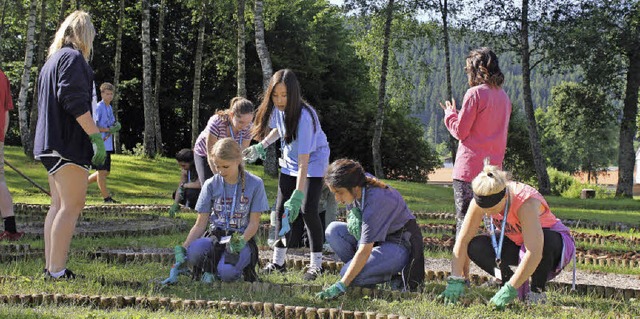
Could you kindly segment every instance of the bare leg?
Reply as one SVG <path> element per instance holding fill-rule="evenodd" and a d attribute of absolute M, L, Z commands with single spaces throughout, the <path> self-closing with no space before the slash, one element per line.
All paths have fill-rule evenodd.
<path fill-rule="evenodd" d="M 98 178 L 98 171 L 97 171 L 93 173 L 89 176 L 88 180 L 88 184 L 90 184 L 96 182 Z"/>
<path fill-rule="evenodd" d="M 74 232 L 77 220 L 85 204 L 88 176 L 85 170 L 75 165 L 66 165 L 53 175 L 55 186 L 58 191 L 60 200 L 60 208 L 55 216 L 51 225 L 49 254 L 50 254 L 48 269 L 50 273 L 58 272 L 66 268 L 66 263 L 71 240 Z"/>
<path fill-rule="evenodd" d="M 60 202 L 59 193 L 56 186 L 53 176 L 49 175 L 48 177 L 49 185 L 51 196 L 51 204 L 46 217 L 44 227 L 44 236 L 45 258 L 45 269 L 50 269 L 50 258 L 51 236 L 51 230 L 53 222 L 60 208 Z"/>
<path fill-rule="evenodd" d="M 0 141 L 0 215 L 4 218 L 14 216 L 13 205 L 12 198 L 5 181 L 4 162 L 4 143 Z"/>
<path fill-rule="evenodd" d="M 105 170 L 99 170 L 101 171 L 97 171 L 97 181 L 99 189 L 103 198 L 106 198 L 110 196 L 108 189 L 107 190 L 106 180 L 109 175 L 110 172 Z"/>

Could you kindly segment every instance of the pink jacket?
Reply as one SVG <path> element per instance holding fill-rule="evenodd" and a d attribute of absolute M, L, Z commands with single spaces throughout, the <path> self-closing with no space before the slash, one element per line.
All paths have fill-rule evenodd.
<path fill-rule="evenodd" d="M 510 99 L 502 88 L 492 88 L 485 84 L 470 88 L 465 94 L 462 106 L 459 112 L 446 110 L 444 120 L 446 127 L 453 136 L 460 141 L 457 152 L 453 173 L 453 179 L 470 182 L 482 171 L 484 158 L 490 157 L 490 164 L 501 167 L 505 154 L 509 121 L 512 108 Z"/>

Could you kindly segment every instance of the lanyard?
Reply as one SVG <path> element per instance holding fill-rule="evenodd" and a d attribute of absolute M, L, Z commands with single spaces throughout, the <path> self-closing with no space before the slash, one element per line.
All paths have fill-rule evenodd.
<path fill-rule="evenodd" d="M 226 227 L 225 231 L 228 231 L 230 227 L 231 214 L 235 213 L 236 202 L 237 196 L 236 197 L 238 185 L 241 181 L 238 181 L 235 186 L 234 190 L 233 195 L 231 210 L 226 212 L 225 218 L 226 220 Z M 226 188 L 224 184 L 224 179 L 223 181 L 223 199 L 226 203 L 227 196 L 226 198 Z M 227 206 L 225 202 L 224 209 L 226 211 Z"/>
<path fill-rule="evenodd" d="M 362 190 L 361 199 L 361 210 L 363 211 L 364 209 L 366 189 L 366 185 L 365 187 L 362 187 L 361 192 Z"/>
<path fill-rule="evenodd" d="M 228 127 L 230 132 L 231 138 L 235 140 L 235 136 L 233 132 L 233 126 L 231 121 L 229 121 L 229 125 Z M 238 142 L 240 146 L 242 146 L 243 136 L 243 135 L 240 130 L 239 132 L 240 136 L 239 138 L 239 142 Z"/>
<path fill-rule="evenodd" d="M 505 230 L 506 222 L 510 205 L 510 200 L 508 188 L 506 194 L 507 197 L 502 222 L 500 240 L 498 244 L 497 242 L 495 232 L 495 227 L 493 223 L 493 217 L 490 217 L 490 221 L 489 225 L 486 225 L 486 218 L 485 221 L 485 227 L 488 226 L 491 238 L 492 243 L 496 256 L 496 263 L 498 267 L 500 267 L 501 259 L 501 253 L 503 245 Z"/>

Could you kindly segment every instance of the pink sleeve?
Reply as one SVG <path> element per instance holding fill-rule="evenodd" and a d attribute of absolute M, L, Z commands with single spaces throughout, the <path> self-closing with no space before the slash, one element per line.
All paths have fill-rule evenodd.
<path fill-rule="evenodd" d="M 445 124 L 450 133 L 457 139 L 460 141 L 464 141 L 468 136 L 475 121 L 478 109 L 477 100 L 477 91 L 468 91 L 464 98 L 461 110 L 457 113 L 449 111 L 445 113 Z"/>

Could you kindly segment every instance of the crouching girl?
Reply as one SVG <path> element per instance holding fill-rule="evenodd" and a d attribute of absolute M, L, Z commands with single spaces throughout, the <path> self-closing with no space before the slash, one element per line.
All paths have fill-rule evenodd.
<path fill-rule="evenodd" d="M 404 200 L 398 191 L 388 186 L 372 176 L 367 174 L 359 163 L 349 159 L 341 159 L 334 162 L 329 166 L 325 175 L 325 183 L 334 194 L 337 201 L 347 205 L 349 212 L 347 222 L 332 222 L 325 231 L 326 238 L 332 249 L 345 264 L 341 271 L 341 280 L 318 294 L 317 297 L 324 299 L 332 299 L 346 292 L 347 286 L 369 286 L 388 281 L 394 276 L 402 272 L 404 288 L 414 290 L 424 281 L 424 262 L 422 237 L 414 216 L 409 210 Z"/>
<path fill-rule="evenodd" d="M 455 303 L 462 294 L 464 290 L 466 276 L 463 272 L 471 260 L 486 272 L 494 276 L 502 283 L 502 287 L 489 302 L 500 310 L 518 296 L 529 303 L 541 303 L 545 301 L 545 293 L 546 283 L 557 275 L 570 261 L 575 252 L 575 244 L 568 228 L 551 213 L 549 206 L 541 194 L 531 186 L 507 180 L 507 174 L 496 167 L 485 163 L 484 170 L 472 181 L 473 197 L 453 250 L 452 271 L 445 290 L 441 295 L 446 303 Z M 483 217 L 488 234 L 476 235 Z M 514 273 L 509 266 L 517 266 Z"/>
<path fill-rule="evenodd" d="M 254 281 L 256 277 L 255 268 L 258 257 L 258 252 L 254 237 L 259 227 L 261 213 L 269 209 L 263 182 L 260 178 L 244 170 L 240 146 L 231 138 L 224 138 L 217 142 L 213 148 L 210 155 L 218 173 L 204 183 L 195 209 L 199 213 L 195 223 L 183 244 L 175 247 L 176 263 L 172 269 L 171 276 L 163 283 L 174 283 L 179 273 L 186 271 L 185 266 L 191 267 L 192 277 L 209 283 L 217 279 L 224 281 L 238 280 L 242 275 L 246 281 Z"/>

